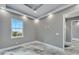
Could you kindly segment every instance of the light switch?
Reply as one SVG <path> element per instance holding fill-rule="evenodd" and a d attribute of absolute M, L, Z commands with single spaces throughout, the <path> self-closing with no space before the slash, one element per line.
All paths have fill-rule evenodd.
<path fill-rule="evenodd" d="M 56 35 L 59 35 L 59 33 L 56 33 Z"/>

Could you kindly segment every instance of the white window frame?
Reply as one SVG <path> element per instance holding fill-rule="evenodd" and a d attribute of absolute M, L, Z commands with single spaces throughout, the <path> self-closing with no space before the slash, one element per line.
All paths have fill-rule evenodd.
<path fill-rule="evenodd" d="M 18 19 L 19 21 L 19 18 L 12 18 L 11 20 L 11 38 L 23 38 L 24 37 L 24 33 L 23 28 L 24 30 L 24 21 L 23 23 L 22 34 L 22 36 L 14 36 L 16 37 L 12 36 L 13 35 L 12 30 L 13 29 L 12 26 L 12 20 L 14 19 Z"/>

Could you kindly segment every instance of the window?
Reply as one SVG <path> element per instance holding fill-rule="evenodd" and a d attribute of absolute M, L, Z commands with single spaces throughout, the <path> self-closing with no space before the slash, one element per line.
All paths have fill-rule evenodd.
<path fill-rule="evenodd" d="M 11 37 L 14 38 L 23 37 L 23 21 L 19 19 L 13 18 L 11 21 Z"/>

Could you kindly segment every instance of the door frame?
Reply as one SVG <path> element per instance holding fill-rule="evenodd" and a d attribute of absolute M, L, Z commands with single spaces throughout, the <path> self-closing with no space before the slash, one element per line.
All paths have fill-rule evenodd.
<path fill-rule="evenodd" d="M 72 20 L 71 22 L 71 40 L 75 40 L 73 39 L 72 38 L 73 38 L 72 31 L 73 28 L 72 27 L 73 27 L 72 24 L 74 21 L 79 21 L 79 20 Z M 79 41 L 79 40 L 76 39 L 75 41 Z"/>

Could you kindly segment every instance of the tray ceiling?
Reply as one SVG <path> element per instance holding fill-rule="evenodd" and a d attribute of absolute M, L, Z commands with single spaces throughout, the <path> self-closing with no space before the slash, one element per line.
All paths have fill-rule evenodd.
<path fill-rule="evenodd" d="M 62 7 L 66 7 L 67 9 L 68 7 L 66 7 L 68 4 L 8 4 L 6 5 L 6 8 L 12 9 L 30 16 L 35 18 L 39 18 L 45 15 L 45 14 L 48 14 L 49 12 L 56 11 L 55 13 L 57 12 L 60 11 L 60 8 L 61 10 L 64 9 Z M 58 11 L 56 11 L 57 9 Z M 69 6 L 70 7 L 70 6 Z M 65 9 L 65 8 L 64 8 Z"/>

